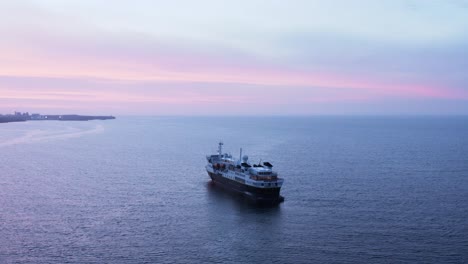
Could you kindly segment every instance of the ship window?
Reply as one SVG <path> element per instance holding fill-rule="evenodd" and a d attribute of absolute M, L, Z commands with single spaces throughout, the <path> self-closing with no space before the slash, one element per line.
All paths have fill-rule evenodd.
<path fill-rule="evenodd" d="M 262 186 L 264 186 L 263 182 L 261 185 Z"/>

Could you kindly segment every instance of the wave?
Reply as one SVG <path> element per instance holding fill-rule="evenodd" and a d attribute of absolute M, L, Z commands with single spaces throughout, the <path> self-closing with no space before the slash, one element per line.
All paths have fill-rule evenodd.
<path fill-rule="evenodd" d="M 0 141 L 0 147 L 12 146 L 13 145 L 33 143 L 38 142 L 76 138 L 91 134 L 96 134 L 104 132 L 105 128 L 101 125 L 97 125 L 93 127 L 88 129 L 82 129 L 74 127 L 66 127 L 65 129 L 57 130 L 42 130 L 38 129 L 27 131 L 24 135 L 4 141 Z"/>

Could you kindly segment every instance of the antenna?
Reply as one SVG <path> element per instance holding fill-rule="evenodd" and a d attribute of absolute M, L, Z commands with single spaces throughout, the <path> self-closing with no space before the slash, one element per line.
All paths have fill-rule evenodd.
<path fill-rule="evenodd" d="M 242 148 L 240 148 L 240 152 L 239 161 L 240 163 L 242 159 Z"/>

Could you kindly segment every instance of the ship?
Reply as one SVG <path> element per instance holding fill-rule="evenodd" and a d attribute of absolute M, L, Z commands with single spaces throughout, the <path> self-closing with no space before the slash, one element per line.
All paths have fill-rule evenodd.
<path fill-rule="evenodd" d="M 258 204 L 262 204 L 271 205 L 278 204 L 284 201 L 284 197 L 279 194 L 284 181 L 284 179 L 279 177 L 277 172 L 273 171 L 273 165 L 269 162 L 260 162 L 257 164 L 251 164 L 247 155 L 242 156 L 242 147 L 240 150 L 239 160 L 235 160 L 231 154 L 223 153 L 223 142 L 219 142 L 217 154 L 206 156 L 207 161 L 206 170 L 214 185 L 219 186 L 228 191 L 239 194 Z"/>

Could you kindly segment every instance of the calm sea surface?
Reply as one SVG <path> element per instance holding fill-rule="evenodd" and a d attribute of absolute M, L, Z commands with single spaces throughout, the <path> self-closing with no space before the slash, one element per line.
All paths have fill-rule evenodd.
<path fill-rule="evenodd" d="M 123 117 L 112 121 L 68 122 L 35 122 L 0 124 L 0 263 L 322 263 L 468 263 L 468 117 L 385 117 L 223 118 Z M 279 207 L 258 208 L 223 192 L 211 185 L 205 170 L 205 155 L 215 151 L 219 140 L 224 140 L 225 150 L 237 157 L 240 146 L 253 162 L 269 160 L 286 180 L 281 193 L 287 198 Z"/>

